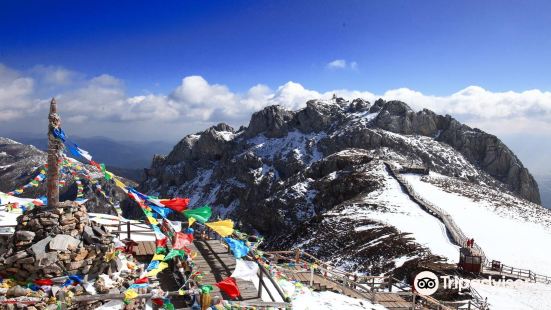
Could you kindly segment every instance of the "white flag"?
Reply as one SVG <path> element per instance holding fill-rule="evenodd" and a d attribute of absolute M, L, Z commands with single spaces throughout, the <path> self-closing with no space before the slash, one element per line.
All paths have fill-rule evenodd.
<path fill-rule="evenodd" d="M 247 281 L 252 281 L 257 278 L 257 275 L 259 268 L 257 263 L 253 261 L 246 261 L 242 259 L 237 259 L 235 269 L 232 274 L 231 277 L 235 278 L 239 278 L 244 280 Z"/>

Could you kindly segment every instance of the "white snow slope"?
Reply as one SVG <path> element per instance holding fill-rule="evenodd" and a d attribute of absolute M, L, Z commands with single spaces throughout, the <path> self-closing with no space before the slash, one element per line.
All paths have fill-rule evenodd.
<path fill-rule="evenodd" d="M 475 239 L 490 260 L 498 260 L 507 265 L 519 268 L 528 269 L 541 274 L 551 276 L 551 253 L 548 248 L 551 243 L 551 213 L 539 206 L 527 202 L 504 193 L 496 192 L 486 187 L 461 183 L 459 187 L 465 192 L 461 194 L 455 192 L 453 182 L 458 182 L 448 177 L 435 174 L 429 176 L 433 183 L 425 182 L 419 175 L 408 174 L 404 176 L 415 192 L 429 202 L 434 204 L 449 213 L 466 235 Z M 452 186 L 446 186 L 449 192 L 443 189 L 444 186 L 432 184 L 446 184 L 445 181 Z"/>
<path fill-rule="evenodd" d="M 503 310 L 536 310 L 551 309 L 551 285 L 539 284 L 541 283 L 520 284 L 515 287 L 497 287 L 478 283 L 474 283 L 472 286 L 484 297 L 488 297 L 488 302 L 490 309 Z"/>
<path fill-rule="evenodd" d="M 395 227 L 399 230 L 406 233 L 411 233 L 416 242 L 428 248 L 433 254 L 442 256 L 450 262 L 456 262 L 459 256 L 459 251 L 458 247 L 451 243 L 446 233 L 444 225 L 437 219 L 423 210 L 406 195 L 402 190 L 398 182 L 391 176 L 387 172 L 382 164 L 378 166 L 378 172 L 384 179 L 385 184 L 382 190 L 370 193 L 364 198 L 364 202 L 386 206 L 385 210 L 368 208 L 355 205 L 348 207 L 339 213 L 340 216 L 344 215 L 354 219 L 366 218 L 378 221 Z M 361 230 L 363 227 L 356 227 L 355 230 Z"/>

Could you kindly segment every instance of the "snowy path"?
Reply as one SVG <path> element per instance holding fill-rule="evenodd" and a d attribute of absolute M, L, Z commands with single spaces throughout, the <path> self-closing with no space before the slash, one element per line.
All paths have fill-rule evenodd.
<path fill-rule="evenodd" d="M 502 263 L 520 268 L 528 269 L 546 275 L 551 275 L 551 267 L 549 255 L 549 249 L 545 245 L 551 244 L 551 230 L 541 224 L 529 221 L 524 221 L 498 214 L 492 210 L 497 207 L 486 201 L 477 201 L 454 193 L 450 193 L 432 184 L 422 181 L 419 175 L 407 174 L 403 176 L 418 194 L 431 203 L 448 212 L 468 236 L 472 236 L 475 240 L 485 251 L 489 258 L 500 260 Z"/>
<path fill-rule="evenodd" d="M 391 176 L 382 165 L 381 168 L 381 174 L 385 179 L 385 183 L 384 190 L 371 193 L 365 198 L 363 202 L 384 205 L 389 210 L 377 210 L 371 209 L 349 210 L 356 217 L 365 217 L 382 222 L 395 227 L 399 230 L 406 233 L 411 233 L 416 242 L 427 247 L 433 254 L 443 256 L 450 262 L 455 262 L 458 258 L 458 247 L 449 240 L 444 224 L 439 220 L 426 212 L 405 193 L 403 191 L 398 181 Z M 355 229 L 361 229 L 360 226 Z"/>

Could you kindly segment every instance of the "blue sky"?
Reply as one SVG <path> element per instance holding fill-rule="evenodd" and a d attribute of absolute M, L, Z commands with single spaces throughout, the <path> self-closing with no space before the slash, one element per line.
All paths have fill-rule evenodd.
<path fill-rule="evenodd" d="M 323 91 L 340 88 L 367 89 L 379 93 L 389 89 L 405 87 L 436 95 L 445 95 L 470 85 L 478 85 L 494 91 L 538 89 L 548 89 L 551 84 L 551 58 L 548 53 L 551 48 L 551 2 L 547 1 L 506 1 L 181 1 L 164 1 L 159 6 L 147 1 L 2 1 L 0 12 L 0 61 L 10 67 L 22 70 L 32 65 L 41 64 L 61 66 L 92 76 L 107 73 L 124 80 L 129 94 L 169 91 L 175 87 L 183 76 L 200 75 L 212 82 L 229 85 L 236 91 L 245 91 L 257 82 L 276 87 L 290 80 L 299 82 L 306 87 Z M 336 58 L 357 62 L 357 70 L 328 70 L 324 65 Z"/>
<path fill-rule="evenodd" d="M 369 100 L 379 98 L 403 100 L 415 109 L 429 108 L 440 114 L 450 114 L 461 121 L 499 136 L 536 172 L 551 173 L 548 161 L 551 153 L 551 124 L 551 32 L 551 1 L 235 1 L 105 1 L 0 1 L 0 134 L 7 135 L 11 132 L 43 133 L 48 98 L 55 96 L 62 107 L 64 126 L 69 132 L 83 136 L 105 136 L 121 140 L 163 140 L 174 143 L 184 136 L 221 121 L 237 126 L 247 124 L 251 113 L 270 104 L 280 104 L 291 109 L 301 108 L 308 99 L 329 97 L 334 93 L 347 98 L 362 97 Z"/>

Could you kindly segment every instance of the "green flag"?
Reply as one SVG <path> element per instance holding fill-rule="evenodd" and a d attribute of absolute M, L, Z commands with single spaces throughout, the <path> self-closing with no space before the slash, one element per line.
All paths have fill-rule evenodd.
<path fill-rule="evenodd" d="M 184 215 L 188 218 L 193 217 L 191 218 L 195 218 L 198 222 L 203 223 L 203 224 L 209 220 L 212 214 L 212 209 L 208 206 L 204 206 L 204 207 L 193 209 L 188 210 L 184 211 Z"/>
<path fill-rule="evenodd" d="M 209 285 L 201 285 L 200 288 L 201 293 L 206 294 L 208 294 L 214 290 L 213 286 Z"/>
<path fill-rule="evenodd" d="M 165 256 L 164 261 L 168 261 L 178 256 L 183 257 L 184 257 L 184 250 L 171 249 L 169 253 Z"/>
<path fill-rule="evenodd" d="M 107 180 L 110 180 L 111 178 L 111 174 L 107 171 L 104 163 L 102 163 L 100 164 L 101 170 L 104 174 L 104 178 Z"/>
<path fill-rule="evenodd" d="M 173 304 L 169 301 L 165 301 L 163 305 L 163 309 L 168 310 L 175 310 L 175 308 Z"/>

